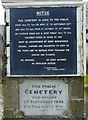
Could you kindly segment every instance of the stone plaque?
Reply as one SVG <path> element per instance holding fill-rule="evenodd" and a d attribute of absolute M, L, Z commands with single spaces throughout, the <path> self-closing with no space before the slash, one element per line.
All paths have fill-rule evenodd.
<path fill-rule="evenodd" d="M 68 111 L 68 84 L 65 83 L 65 82 L 58 80 L 52 80 L 54 81 L 50 80 L 25 80 L 20 86 L 20 111 L 24 112 L 24 113 L 27 117 L 28 115 L 31 116 L 36 116 L 34 115 L 38 116 L 40 115 L 47 116 L 55 116 L 53 115 L 60 116 L 65 115 Z"/>
<path fill-rule="evenodd" d="M 67 75 L 71 74 L 72 75 L 77 74 L 77 8 L 75 7 L 42 7 L 38 8 L 12 8 L 10 11 L 10 61 L 10 74 L 13 75 Z"/>

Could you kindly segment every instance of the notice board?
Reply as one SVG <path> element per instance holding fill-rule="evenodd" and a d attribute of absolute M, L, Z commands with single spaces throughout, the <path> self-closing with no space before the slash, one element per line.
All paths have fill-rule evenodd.
<path fill-rule="evenodd" d="M 77 74 L 77 7 L 42 7 L 38 8 L 11 8 L 10 11 L 10 74 L 13 75 L 72 75 Z"/>

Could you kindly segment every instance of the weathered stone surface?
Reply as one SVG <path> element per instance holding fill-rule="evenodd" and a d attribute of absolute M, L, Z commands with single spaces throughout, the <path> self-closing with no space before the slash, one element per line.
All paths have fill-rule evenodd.
<path fill-rule="evenodd" d="M 73 77 L 73 80 L 71 77 L 71 82 L 69 87 L 71 88 L 69 90 L 70 94 L 69 92 L 70 96 L 70 106 L 71 110 L 70 108 L 71 112 L 71 115 L 77 118 L 84 118 L 84 113 L 83 115 L 84 111 L 84 92 L 83 94 L 84 89 L 83 84 L 84 86 L 84 82 L 82 77 Z"/>
<path fill-rule="evenodd" d="M 2 36 L 0 31 L 0 79 L 2 76 Z M 1 27 L 0 26 L 0 28 L 1 28 Z"/>
<path fill-rule="evenodd" d="M 9 80 L 4 80 L 3 83 L 3 88 L 4 102 L 4 108 L 16 108 L 17 110 L 18 106 L 18 82 L 19 81 L 15 80 L 7 79 Z"/>
<path fill-rule="evenodd" d="M 72 118 L 74 116 L 76 118 L 84 118 L 84 113 L 83 115 L 84 111 L 84 107 L 83 102 L 85 101 L 78 99 L 80 100 L 76 100 L 74 99 L 70 101 L 70 103 Z"/>
<path fill-rule="evenodd" d="M 4 113 L 5 118 L 10 118 L 8 119 L 12 118 L 15 118 L 14 114 L 14 110 L 6 110 Z"/>
<path fill-rule="evenodd" d="M 84 83 L 83 78 L 79 77 L 74 77 L 71 79 L 70 90 L 70 97 L 71 99 L 75 98 L 76 99 L 83 98 L 84 95 L 82 91 L 85 91 L 82 89 L 84 89 L 83 85 L 84 85 L 83 81 Z"/>
<path fill-rule="evenodd" d="M 0 120 L 2 119 L 3 113 L 3 103 L 2 90 L 2 84 L 0 84 Z"/>
<path fill-rule="evenodd" d="M 68 84 L 68 92 L 69 96 L 68 94 L 69 98 L 68 105 L 69 107 L 68 108 L 69 110 L 67 115 L 65 116 L 73 118 L 76 117 L 81 119 L 82 118 L 83 118 L 84 109 L 83 106 L 84 105 L 83 100 L 83 78 L 79 77 L 58 77 L 54 78 L 54 77 L 52 78 L 10 78 L 3 80 L 3 84 L 4 88 L 3 86 L 4 103 L 4 108 L 7 109 L 14 109 L 15 116 L 18 118 L 20 118 L 22 116 L 24 116 L 23 119 L 24 118 L 26 117 L 22 114 L 24 113 L 21 114 L 21 112 L 19 108 L 20 104 L 19 100 L 20 94 L 19 89 L 19 85 L 22 84 L 23 80 L 41 80 L 39 81 L 44 80 L 62 80 L 66 83 Z M 5 116 L 9 115 L 9 112 L 6 111 L 4 111 L 8 113 L 5 113 Z M 41 115 L 40 118 L 42 119 Z M 34 115 L 33 117 L 35 117 Z M 57 119 L 59 120 L 59 118 Z M 14 118 L 14 115 L 13 116 Z"/>

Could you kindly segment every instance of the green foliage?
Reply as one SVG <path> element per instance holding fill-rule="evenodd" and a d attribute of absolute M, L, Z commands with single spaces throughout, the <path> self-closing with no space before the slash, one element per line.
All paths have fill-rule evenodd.
<path fill-rule="evenodd" d="M 87 60 L 86 68 L 86 72 L 87 74 L 84 78 L 84 84 L 88 84 L 88 62 Z"/>
<path fill-rule="evenodd" d="M 84 78 L 84 84 L 88 84 L 88 73 Z"/>
<path fill-rule="evenodd" d="M 88 63 L 87 61 L 86 68 L 86 72 L 88 75 Z"/>

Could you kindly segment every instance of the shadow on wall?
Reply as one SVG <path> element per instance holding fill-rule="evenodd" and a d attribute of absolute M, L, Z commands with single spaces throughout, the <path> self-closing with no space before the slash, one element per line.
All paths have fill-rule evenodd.
<path fill-rule="evenodd" d="M 88 73 L 88 29 L 86 29 L 86 58 L 87 62 L 86 60 L 87 66 L 87 75 Z"/>
<path fill-rule="evenodd" d="M 2 74 L 1 66 L 2 58 L 2 48 L 1 50 L 2 46 L 2 35 L 0 33 L 0 78 Z"/>
<path fill-rule="evenodd" d="M 84 83 L 87 84 L 88 84 L 88 25 L 87 24 L 86 35 L 86 73 L 87 75 L 86 75 Z"/>

